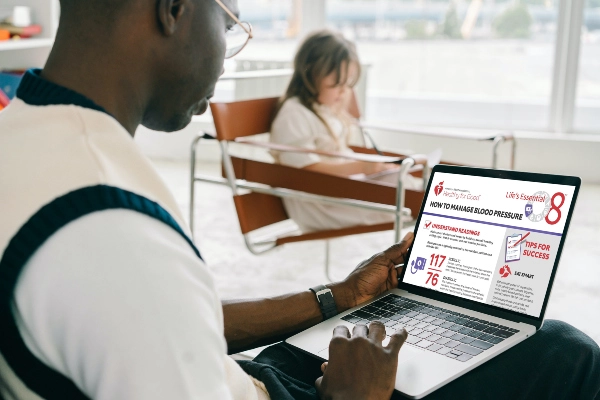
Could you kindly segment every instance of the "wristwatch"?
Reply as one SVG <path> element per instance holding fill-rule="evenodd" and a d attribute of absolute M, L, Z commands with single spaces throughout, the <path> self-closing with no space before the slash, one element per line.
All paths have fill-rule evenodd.
<path fill-rule="evenodd" d="M 320 285 L 309 289 L 315 293 L 318 302 L 323 316 L 323 319 L 326 320 L 336 315 L 337 315 L 337 310 L 333 295 L 331 290 L 323 285 Z"/>

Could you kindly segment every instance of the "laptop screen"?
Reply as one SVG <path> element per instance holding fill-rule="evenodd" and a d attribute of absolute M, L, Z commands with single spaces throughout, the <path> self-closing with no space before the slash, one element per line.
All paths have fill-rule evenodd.
<path fill-rule="evenodd" d="M 415 239 L 403 276 L 402 282 L 538 318 L 541 314 L 549 287 L 555 263 L 577 186 L 438 172 L 433 173 L 417 227 Z"/>

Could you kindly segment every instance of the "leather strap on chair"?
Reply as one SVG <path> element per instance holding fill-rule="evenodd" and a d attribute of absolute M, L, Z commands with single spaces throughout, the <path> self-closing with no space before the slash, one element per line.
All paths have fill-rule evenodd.
<path fill-rule="evenodd" d="M 233 197 L 242 233 L 244 234 L 275 223 L 289 219 L 283 205 L 281 198 L 275 196 L 259 193 L 247 193 L 249 194 L 238 195 Z"/>
<path fill-rule="evenodd" d="M 348 147 L 356 153 L 367 154 L 378 154 L 376 150 L 372 148 L 363 147 L 359 146 L 353 146 L 351 145 Z M 388 152 L 386 151 L 382 151 L 382 154 L 386 156 L 393 157 L 398 157 L 403 159 L 410 156 L 397 153 Z"/>
<path fill-rule="evenodd" d="M 210 105 L 218 139 L 231 141 L 238 137 L 249 136 L 264 133 L 270 131 L 270 126 L 275 114 L 279 100 L 279 97 L 269 98 L 243 101 L 228 103 L 211 103 Z"/>
<path fill-rule="evenodd" d="M 266 163 L 258 161 L 232 157 L 236 178 L 268 185 L 274 187 L 284 188 L 333 197 L 346 198 L 390 205 L 396 205 L 396 188 L 378 183 L 359 181 L 341 177 L 314 172 L 276 164 Z M 418 215 L 423 197 L 423 192 L 406 190 L 405 206 L 411 209 L 413 219 Z M 350 213 L 353 208 L 348 208 Z"/>

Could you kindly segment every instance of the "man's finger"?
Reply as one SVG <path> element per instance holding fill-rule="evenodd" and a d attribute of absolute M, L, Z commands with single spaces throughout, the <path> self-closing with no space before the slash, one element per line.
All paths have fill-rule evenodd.
<path fill-rule="evenodd" d="M 386 347 L 388 349 L 394 353 L 394 354 L 398 354 L 407 337 L 408 337 L 408 332 L 403 328 L 399 330 L 397 330 L 393 335 L 392 333 L 390 341 Z"/>
<path fill-rule="evenodd" d="M 379 321 L 372 321 L 369 327 L 368 338 L 373 341 L 377 343 L 380 343 L 385 339 L 386 335 L 385 327 L 383 323 Z"/>
<path fill-rule="evenodd" d="M 322 362 L 321 369 L 322 373 L 324 374 L 326 370 L 328 363 L 329 362 L 324 362 L 323 364 Z"/>
<path fill-rule="evenodd" d="M 323 378 L 322 376 L 318 378 L 317 378 L 315 382 L 315 386 L 317 390 L 318 393 L 320 393 L 321 387 L 321 383 Z"/>
<path fill-rule="evenodd" d="M 414 237 L 414 232 L 408 232 L 403 239 L 399 243 L 395 244 L 386 250 L 384 252 L 387 257 L 395 264 L 403 263 L 407 260 L 404 259 L 408 249 L 412 244 Z"/>
<path fill-rule="evenodd" d="M 350 333 L 347 327 L 343 325 L 338 325 L 340 326 L 336 326 L 333 331 L 333 337 L 338 337 L 351 338 Z"/>
<path fill-rule="evenodd" d="M 366 325 L 362 324 L 358 324 L 354 326 L 353 330 L 353 334 L 351 334 L 355 337 L 358 336 L 367 337 L 368 333 L 368 329 Z"/>

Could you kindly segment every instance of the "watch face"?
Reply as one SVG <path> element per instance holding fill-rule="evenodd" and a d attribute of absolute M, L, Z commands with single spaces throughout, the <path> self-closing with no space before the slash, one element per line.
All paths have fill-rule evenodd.
<path fill-rule="evenodd" d="M 541 197 L 545 199 L 544 202 L 534 202 L 536 203 L 530 201 L 526 203 L 525 208 L 525 215 L 530 221 L 535 222 L 539 222 L 543 220 L 547 215 L 550 209 L 550 196 L 547 192 L 543 191 L 537 191 L 532 197 Z"/>

